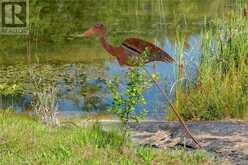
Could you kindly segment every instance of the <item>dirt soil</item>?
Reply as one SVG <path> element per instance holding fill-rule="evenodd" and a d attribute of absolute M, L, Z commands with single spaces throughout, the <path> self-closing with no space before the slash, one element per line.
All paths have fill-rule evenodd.
<path fill-rule="evenodd" d="M 200 121 L 198 122 L 191 122 L 187 123 L 188 126 L 193 134 L 198 140 L 204 149 L 208 151 L 216 153 L 220 157 L 226 160 L 232 164 L 248 165 L 248 122 L 242 121 Z M 178 146 L 184 146 L 195 150 L 196 146 L 191 139 L 186 136 L 184 131 L 178 122 L 143 121 L 139 123 L 131 123 L 130 125 L 132 129 L 132 140 L 142 145 L 147 145 L 158 148 L 172 148 Z"/>

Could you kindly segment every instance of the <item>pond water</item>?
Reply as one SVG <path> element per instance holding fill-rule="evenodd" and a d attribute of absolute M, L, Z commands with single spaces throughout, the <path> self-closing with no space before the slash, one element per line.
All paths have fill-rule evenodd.
<path fill-rule="evenodd" d="M 221 19 L 235 8 L 235 1 L 227 0 L 187 0 L 183 1 L 179 0 L 78 0 L 50 1 L 32 0 L 30 3 L 30 34 L 27 36 L 1 36 L 0 41 L 0 85 L 5 83 L 10 84 L 20 84 L 25 86 L 25 94 L 16 97 L 10 96 L 1 96 L 0 103 L 0 108 L 11 106 L 18 111 L 25 110 L 30 100 L 29 92 L 33 90 L 30 86 L 34 76 L 41 78 L 45 85 L 51 82 L 56 81 L 62 92 L 59 102 L 59 110 L 66 112 L 80 112 L 84 111 L 91 112 L 101 112 L 107 109 L 112 101 L 107 89 L 105 81 L 117 73 L 123 77 L 128 68 L 119 66 L 115 58 L 111 57 L 101 46 L 97 37 L 87 38 L 70 38 L 71 35 L 80 33 L 97 22 L 101 22 L 105 24 L 108 30 L 108 41 L 115 45 L 119 45 L 125 38 L 132 37 L 138 37 L 154 43 L 166 51 L 177 59 L 178 51 L 176 40 L 178 32 L 184 33 L 186 39 L 184 53 L 184 59 L 185 71 L 184 76 L 193 80 L 196 76 L 196 69 L 198 64 L 200 52 L 200 33 L 205 23 L 217 18 Z M 172 98 L 174 94 L 173 85 L 176 79 L 177 67 L 173 64 L 159 62 L 156 62 L 145 65 L 149 72 L 159 72 L 161 76 L 160 79 L 160 86 L 164 88 Z M 145 96 L 148 100 L 147 107 L 149 111 L 148 118 L 164 118 L 166 114 L 166 99 L 161 96 L 156 88 L 152 87 L 145 92 Z"/>

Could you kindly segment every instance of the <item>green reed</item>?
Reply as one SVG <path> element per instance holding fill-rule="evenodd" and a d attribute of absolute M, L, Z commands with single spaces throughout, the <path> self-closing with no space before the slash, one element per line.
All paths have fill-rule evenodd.
<path fill-rule="evenodd" d="M 205 28 L 202 33 L 202 49 L 200 63 L 197 75 L 197 79 L 195 83 L 191 83 L 181 91 L 177 98 L 182 101 L 180 105 L 181 110 L 180 111 L 181 115 L 186 119 L 191 120 L 211 120 L 231 118 L 246 118 L 248 115 L 248 25 L 248 18 L 231 13 L 228 20 L 216 21 L 211 29 Z"/>

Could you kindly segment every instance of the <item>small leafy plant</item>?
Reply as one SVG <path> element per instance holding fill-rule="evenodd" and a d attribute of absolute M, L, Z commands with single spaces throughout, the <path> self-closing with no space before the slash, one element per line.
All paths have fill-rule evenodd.
<path fill-rule="evenodd" d="M 128 129 L 128 124 L 130 121 L 134 121 L 138 122 L 146 116 L 148 111 L 144 108 L 138 112 L 137 111 L 137 106 L 140 105 L 145 105 L 146 101 L 143 95 L 144 91 L 151 86 L 152 82 L 152 78 L 147 75 L 144 66 L 144 60 L 142 60 L 146 58 L 140 58 L 139 61 L 139 66 L 141 67 L 134 67 L 129 69 L 125 74 L 125 76 L 126 82 L 122 82 L 119 75 L 116 75 L 113 80 L 108 80 L 107 84 L 112 94 L 113 100 L 112 107 L 111 105 L 110 111 L 116 115 L 121 120 L 123 137 L 124 138 L 126 139 L 128 135 L 127 133 Z M 157 72 L 151 76 L 154 78 L 158 77 L 158 76 Z M 146 56 L 148 52 L 144 51 L 144 56 Z"/>

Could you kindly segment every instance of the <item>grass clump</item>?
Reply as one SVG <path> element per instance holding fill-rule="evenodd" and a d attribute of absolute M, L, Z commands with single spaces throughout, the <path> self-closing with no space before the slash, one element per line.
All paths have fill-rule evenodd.
<path fill-rule="evenodd" d="M 201 150 L 191 151 L 187 151 L 183 149 L 173 150 L 162 150 L 143 147 L 135 147 L 134 145 L 128 144 L 124 151 L 120 149 L 123 141 L 120 133 L 116 131 L 105 131 L 98 123 L 91 126 L 83 127 L 48 127 L 41 122 L 33 119 L 22 114 L 17 114 L 10 111 L 1 111 L 0 114 L 0 164 L 107 164 L 185 164 L 214 164 L 213 157 L 206 152 Z"/>
<path fill-rule="evenodd" d="M 247 118 L 248 114 L 248 39 L 248 21 L 247 17 L 235 16 L 231 16 L 229 20 L 215 23 L 216 29 L 209 30 L 204 30 L 202 34 L 202 50 L 200 63 L 196 83 L 192 83 L 186 88 L 182 89 L 177 99 L 179 99 L 181 103 L 180 112 L 183 117 L 188 120 L 211 120 L 233 118 Z"/>
<path fill-rule="evenodd" d="M 34 114 L 39 118 L 45 123 L 49 125 L 54 126 L 59 125 L 59 121 L 57 115 L 58 108 L 57 101 L 58 90 L 55 88 L 50 87 L 46 90 L 35 92 L 33 93 L 32 104 L 32 106 L 34 110 Z"/>

